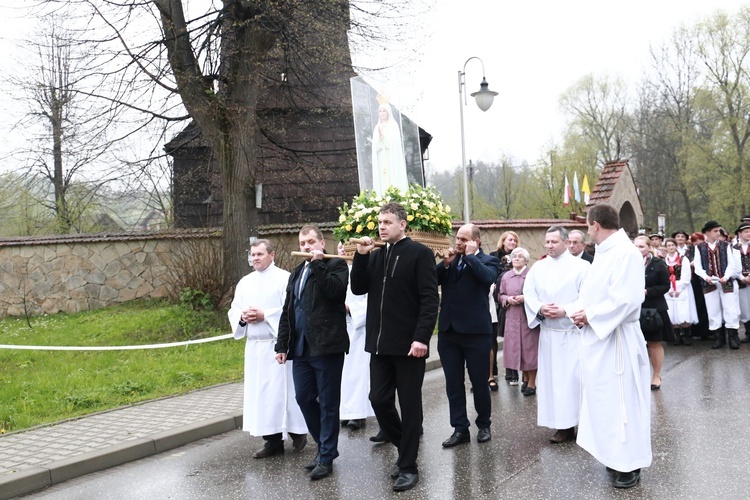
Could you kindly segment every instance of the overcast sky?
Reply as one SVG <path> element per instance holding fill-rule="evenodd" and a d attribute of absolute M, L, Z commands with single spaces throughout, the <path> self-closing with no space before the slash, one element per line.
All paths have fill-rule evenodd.
<path fill-rule="evenodd" d="M 436 0 L 436 7 L 423 25 L 427 31 L 419 61 L 394 71 L 402 89 L 398 94 L 405 102 L 397 103 L 434 137 L 430 150 L 430 159 L 435 169 L 453 169 L 461 163 L 458 83 L 457 75 L 468 58 L 477 56 L 483 59 L 486 77 L 491 89 L 499 93 L 490 109 L 483 114 L 470 97 L 464 112 L 467 160 L 497 160 L 504 154 L 534 163 L 548 144 L 558 138 L 566 121 L 559 111 L 559 95 L 587 73 L 619 75 L 633 88 L 649 65 L 649 45 L 659 46 L 681 22 L 690 25 L 711 15 L 718 9 L 734 12 L 747 3 L 737 0 L 633 0 L 626 2 L 587 0 L 512 2 L 504 0 Z M 466 67 L 466 89 L 469 94 L 478 90 L 482 75 L 482 65 L 472 60 Z"/>
<path fill-rule="evenodd" d="M 504 0 L 434 0 L 434 9 L 417 23 L 418 42 L 412 60 L 388 72 L 393 103 L 406 112 L 434 137 L 430 150 L 432 167 L 441 171 L 460 165 L 460 130 L 457 74 L 469 57 L 478 56 L 484 61 L 485 73 L 491 89 L 500 93 L 489 111 L 481 113 L 471 98 L 465 109 L 467 160 L 498 160 L 503 154 L 513 156 L 518 164 L 523 160 L 534 163 L 548 144 L 558 139 L 564 123 L 558 104 L 559 95 L 587 73 L 620 75 L 633 87 L 649 65 L 649 46 L 661 44 L 680 23 L 692 24 L 721 9 L 734 13 L 745 2 L 734 0 L 633 0 L 627 3 L 596 0 L 539 0 L 532 2 L 511 2 Z M 30 5 L 24 0 L 3 0 L 0 10 L 0 70 L 5 75 L 18 70 L 12 42 L 24 38 L 33 25 L 26 13 L 19 17 L 13 8 Z M 470 61 L 466 69 L 466 92 L 478 91 L 483 69 L 478 61 Z M 5 134 L 14 119 L 6 92 L 0 95 L 0 133 Z M 8 143 L 0 147 L 0 155 L 7 151 Z"/>

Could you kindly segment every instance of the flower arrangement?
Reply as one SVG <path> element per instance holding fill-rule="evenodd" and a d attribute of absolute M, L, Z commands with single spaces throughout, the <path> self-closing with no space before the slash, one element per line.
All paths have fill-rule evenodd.
<path fill-rule="evenodd" d="M 452 231 L 452 219 L 450 206 L 444 203 L 436 189 L 432 187 L 424 188 L 414 183 L 404 195 L 397 187 L 390 187 L 381 195 L 367 190 L 362 192 L 352 200 L 351 204 L 345 203 L 339 208 L 340 215 L 339 224 L 333 231 L 334 235 L 337 240 L 345 242 L 352 238 L 358 238 L 369 236 L 374 238 L 378 236 L 378 218 L 380 207 L 389 202 L 397 202 L 403 205 L 407 213 L 407 229 L 417 231 L 436 232 L 442 235 L 450 235 Z"/>

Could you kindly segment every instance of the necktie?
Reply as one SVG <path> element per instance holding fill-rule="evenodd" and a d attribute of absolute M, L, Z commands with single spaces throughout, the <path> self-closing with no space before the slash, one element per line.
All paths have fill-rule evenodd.
<path fill-rule="evenodd" d="M 298 296 L 297 298 L 300 299 L 303 292 L 306 280 L 308 276 L 309 267 L 309 263 L 305 263 L 299 283 Z"/>
<path fill-rule="evenodd" d="M 459 272 L 462 271 L 462 270 L 464 266 L 463 256 L 461 256 L 457 265 L 457 268 Z"/>

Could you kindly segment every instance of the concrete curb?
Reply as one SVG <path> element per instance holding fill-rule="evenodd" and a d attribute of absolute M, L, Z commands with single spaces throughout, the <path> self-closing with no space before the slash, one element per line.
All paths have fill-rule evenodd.
<path fill-rule="evenodd" d="M 222 434 L 241 427 L 242 421 L 242 413 L 211 418 L 149 436 L 118 443 L 104 449 L 93 451 L 51 463 L 44 467 L 25 469 L 15 473 L 0 476 L 0 500 L 7 500 L 17 496 L 32 493 L 62 482 L 94 472 L 99 471 L 167 451 L 204 438 Z"/>

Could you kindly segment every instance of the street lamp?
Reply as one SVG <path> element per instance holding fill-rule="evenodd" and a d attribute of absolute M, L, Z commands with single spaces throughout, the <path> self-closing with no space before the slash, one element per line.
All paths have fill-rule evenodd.
<path fill-rule="evenodd" d="M 664 236 L 665 234 L 666 220 L 666 214 L 660 212 L 657 216 L 657 231 L 660 235 Z"/>
<path fill-rule="evenodd" d="M 479 91 L 472 93 L 471 96 L 475 98 L 478 107 L 483 111 L 487 111 L 491 106 L 495 97 L 499 93 L 489 90 L 487 81 L 484 75 L 484 66 L 482 60 L 477 57 L 471 57 L 464 62 L 463 70 L 458 72 L 459 94 L 460 114 L 461 136 L 462 161 L 464 188 L 464 215 L 465 223 L 470 223 L 469 188 L 466 160 L 465 155 L 465 144 L 464 125 L 463 108 L 467 104 L 465 95 L 462 94 L 465 87 L 465 71 L 467 63 L 474 59 L 478 60 L 482 65 L 482 72 L 483 76 Z"/>

